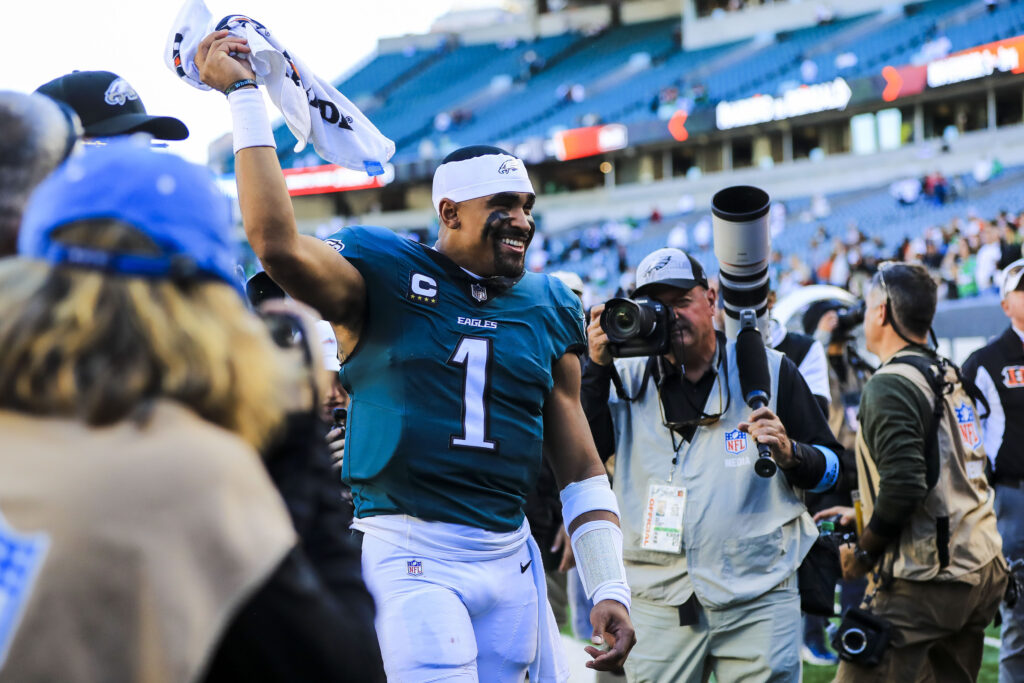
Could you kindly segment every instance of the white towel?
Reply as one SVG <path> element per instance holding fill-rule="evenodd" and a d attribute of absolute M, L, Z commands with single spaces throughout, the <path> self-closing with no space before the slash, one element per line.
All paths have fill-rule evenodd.
<path fill-rule="evenodd" d="M 230 15 L 215 23 L 203 0 L 186 0 L 172 26 L 164 53 L 166 65 L 185 82 L 204 91 L 211 88 L 201 82 L 194 58 L 199 44 L 205 36 L 216 30 L 228 29 L 233 35 L 246 39 L 251 50 L 248 57 L 259 83 L 266 88 L 274 105 L 280 109 L 289 128 L 298 140 L 295 151 L 301 151 L 310 141 L 321 158 L 344 167 L 377 176 L 384 172 L 383 165 L 395 152 L 395 143 L 383 135 L 357 107 L 328 82 L 318 77 L 293 53 L 285 49 L 262 23 L 243 15 Z"/>

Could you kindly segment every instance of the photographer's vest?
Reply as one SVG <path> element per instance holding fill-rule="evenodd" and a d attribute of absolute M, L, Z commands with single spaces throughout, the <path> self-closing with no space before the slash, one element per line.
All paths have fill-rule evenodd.
<path fill-rule="evenodd" d="M 800 498 L 781 472 L 769 479 L 760 478 L 753 469 L 757 456 L 755 440 L 736 428 L 751 412 L 742 399 L 733 341 L 726 344 L 726 362 L 708 396 L 704 411 L 707 415 L 719 412 L 719 381 L 729 380 L 722 392 L 723 407 L 728 406 L 720 420 L 712 425 L 698 427 L 691 442 L 682 441 L 672 479 L 673 486 L 685 487 L 682 553 L 675 554 L 643 549 L 642 530 L 651 483 L 666 484 L 672 472 L 673 448 L 671 434 L 663 423 L 657 387 L 650 379 L 641 391 L 648 358 L 619 359 L 614 362 L 626 395 L 639 397 L 631 403 L 611 394 L 610 406 L 616 434 L 616 458 L 614 489 L 619 504 L 627 578 L 634 596 L 668 605 L 682 605 L 694 592 L 704 607 L 721 608 L 755 599 L 793 576 L 818 534 Z M 770 409 L 775 412 L 781 353 L 767 350 L 771 382 Z"/>
<path fill-rule="evenodd" d="M 993 495 L 985 476 L 985 457 L 974 403 L 959 381 L 955 368 L 947 365 L 942 379 L 944 389 L 939 407 L 941 417 L 935 438 L 937 446 L 927 453 L 929 492 L 902 529 L 897 544 L 889 545 L 882 568 L 897 578 L 918 581 L 953 581 L 986 565 L 1002 551 L 992 504 Z M 870 520 L 879 488 L 879 472 L 860 431 L 856 443 L 857 472 L 864 522 Z M 875 375 L 896 374 L 912 382 L 931 405 L 935 405 L 935 394 L 927 378 L 914 366 L 895 360 L 903 356 L 927 357 L 911 352 L 900 352 L 879 369 Z M 933 430 L 932 416 L 925 423 Z M 941 366 L 935 363 L 936 374 Z"/>

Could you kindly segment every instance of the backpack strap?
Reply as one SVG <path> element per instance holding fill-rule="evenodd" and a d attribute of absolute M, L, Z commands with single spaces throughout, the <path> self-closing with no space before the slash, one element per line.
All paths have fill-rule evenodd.
<path fill-rule="evenodd" d="M 908 365 L 916 369 L 926 380 L 933 392 L 934 398 L 931 428 L 927 432 L 924 449 L 926 469 L 926 486 L 930 490 L 937 484 L 939 473 L 938 433 L 943 411 L 943 401 L 947 388 L 944 378 L 944 360 L 931 359 L 915 354 L 896 355 L 885 364 L 888 365 L 897 364 Z"/>

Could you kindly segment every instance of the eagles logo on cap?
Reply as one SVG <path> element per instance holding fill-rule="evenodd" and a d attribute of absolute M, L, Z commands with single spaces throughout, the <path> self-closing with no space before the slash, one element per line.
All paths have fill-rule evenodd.
<path fill-rule="evenodd" d="M 138 94 L 127 81 L 119 77 L 113 80 L 107 88 L 104 94 L 104 101 L 108 104 L 122 106 L 129 100 L 138 100 Z"/>
<path fill-rule="evenodd" d="M 662 284 L 684 289 L 690 289 L 697 286 L 708 287 L 708 281 L 703 268 L 698 261 L 681 250 L 673 248 L 663 248 L 651 253 L 642 260 L 637 269 L 636 278 L 636 287 L 632 296 L 639 296 L 646 289 L 654 285 Z"/>

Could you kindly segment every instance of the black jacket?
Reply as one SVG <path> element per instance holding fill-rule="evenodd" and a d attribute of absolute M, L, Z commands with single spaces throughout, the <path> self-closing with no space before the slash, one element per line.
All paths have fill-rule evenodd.
<path fill-rule="evenodd" d="M 375 605 L 361 575 L 360 549 L 347 528 L 352 517 L 341 499 L 339 481 L 332 473 L 330 459 L 323 440 L 324 426 L 311 416 L 297 416 L 290 419 L 286 436 L 266 457 L 268 472 L 284 499 L 301 542 L 232 618 L 213 656 L 204 682 L 286 683 L 291 681 L 373 683 L 386 680 L 374 625 Z"/>
<path fill-rule="evenodd" d="M 963 366 L 964 377 L 972 381 L 982 389 L 989 401 L 989 414 L 985 421 L 985 433 L 984 442 L 988 451 L 992 443 L 998 444 L 994 452 L 987 453 L 990 459 L 994 459 L 995 481 L 1024 480 L 1024 454 L 1021 450 L 1021 445 L 1024 441 L 1024 344 L 1011 326 L 1003 334 L 971 355 Z M 995 389 L 995 401 L 991 391 L 985 391 L 986 385 Z M 979 413 L 985 410 L 979 405 Z"/>

